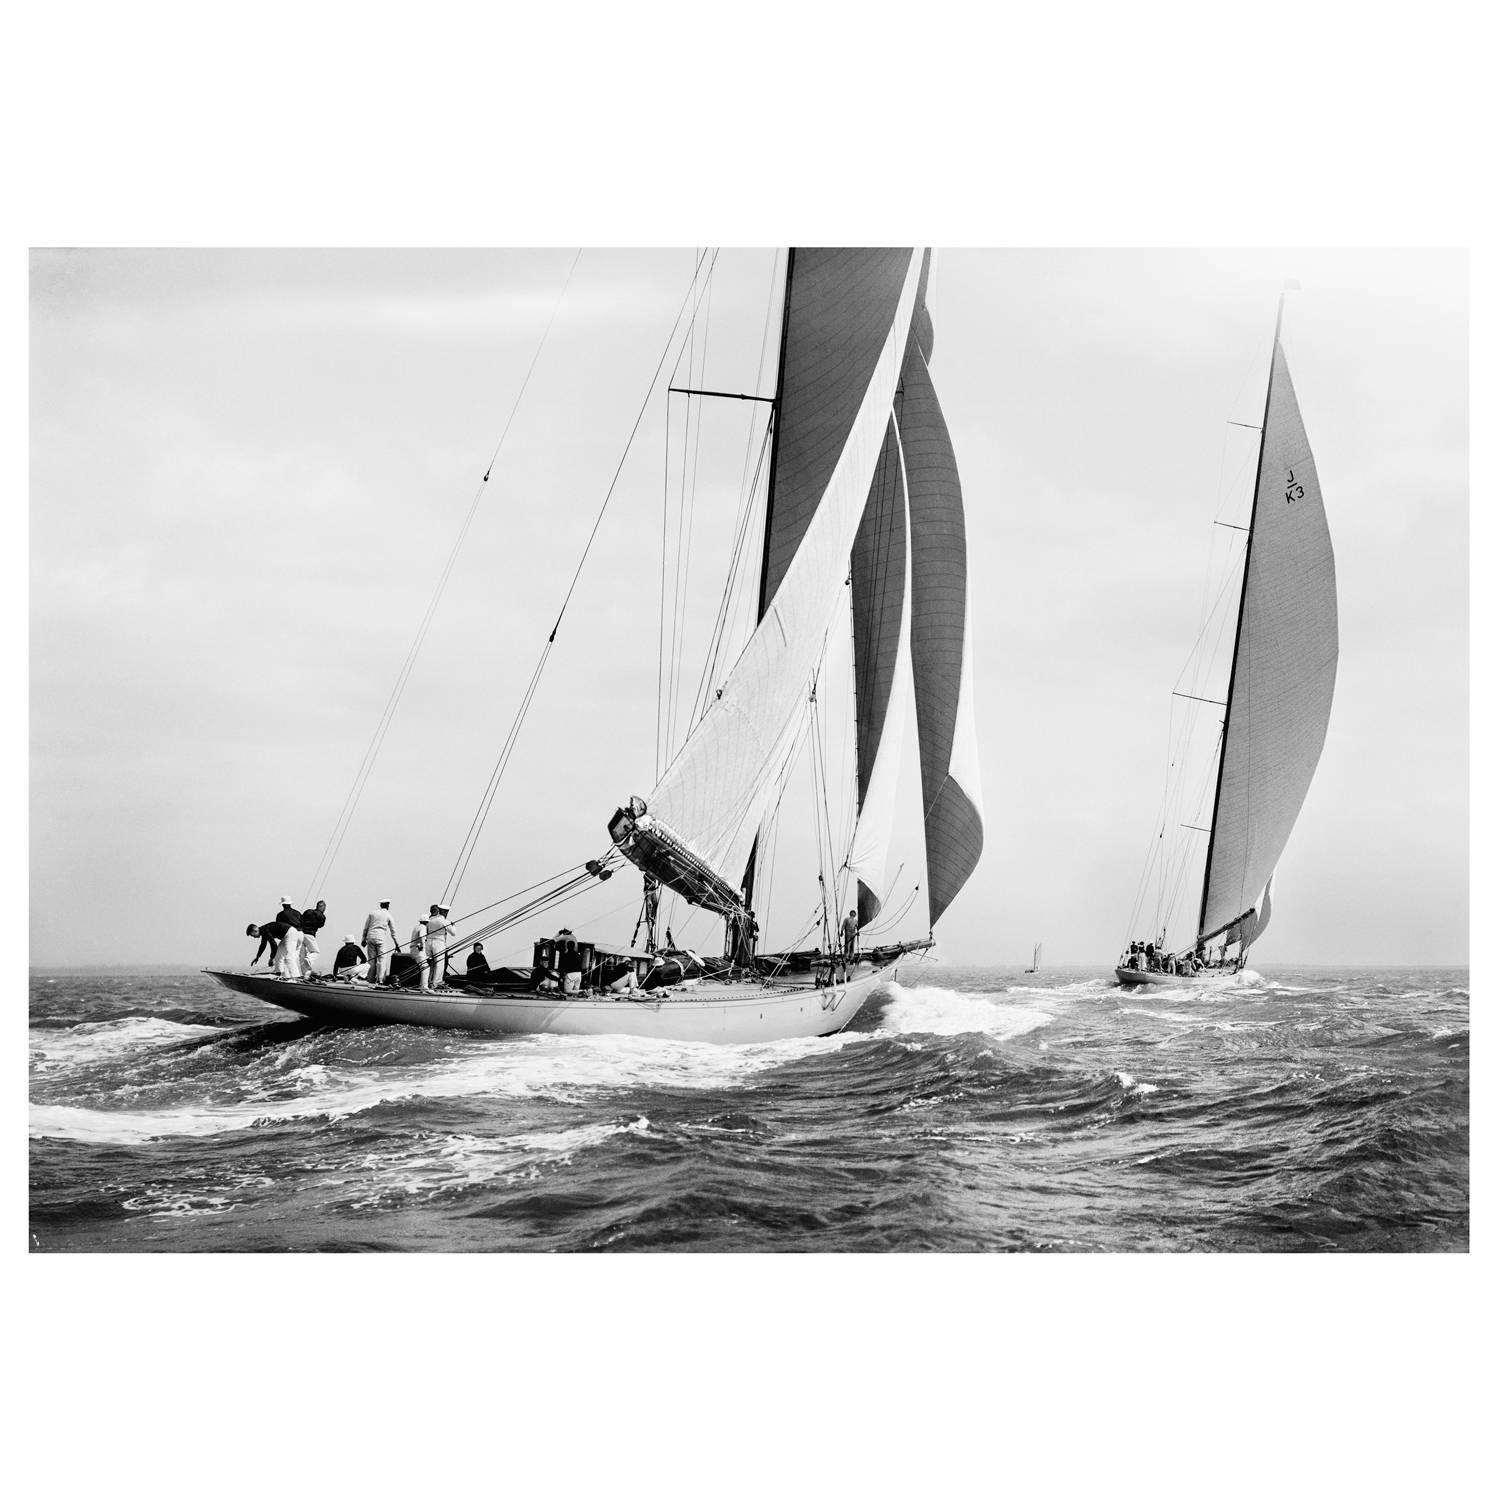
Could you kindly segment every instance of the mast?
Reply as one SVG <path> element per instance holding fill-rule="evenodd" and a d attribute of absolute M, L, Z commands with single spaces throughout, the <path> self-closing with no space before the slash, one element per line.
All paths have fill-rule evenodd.
<path fill-rule="evenodd" d="M 785 375 L 795 249 L 788 247 L 784 284 L 783 317 L 779 343 L 777 378 L 772 410 L 773 428 L 765 514 L 761 573 L 758 587 L 757 624 L 763 619 L 769 602 L 767 597 L 777 461 L 782 429 L 780 415 Z M 742 886 L 746 909 L 753 907 L 755 870 L 758 853 L 758 833 L 749 855 Z"/>
<path fill-rule="evenodd" d="M 1203 941 L 1213 855 L 1224 774 L 1228 727 L 1232 706 L 1236 670 L 1238 666 L 1251 552 L 1258 509 L 1260 482 L 1266 447 L 1266 435 L 1275 365 L 1275 352 L 1278 345 L 1285 300 L 1284 289 L 1279 298 L 1273 343 L 1252 498 L 1252 508 L 1247 534 L 1233 655 L 1220 738 L 1220 753 L 1213 812 L 1211 819 L 1194 949 Z"/>

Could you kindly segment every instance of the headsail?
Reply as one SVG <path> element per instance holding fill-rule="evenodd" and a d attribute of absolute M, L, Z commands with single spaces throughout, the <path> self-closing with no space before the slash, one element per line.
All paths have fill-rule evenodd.
<path fill-rule="evenodd" d="M 922 261 L 911 251 L 800 251 L 793 261 L 783 355 L 782 397 L 778 412 L 776 509 L 768 526 L 763 617 L 725 682 L 648 799 L 649 814 L 682 848 L 728 883 L 738 883 L 761 818 L 775 800 L 806 726 L 806 696 L 825 638 L 842 598 L 850 556 L 884 443 L 916 301 Z"/>
<path fill-rule="evenodd" d="M 1320 758 L 1329 721 L 1339 652 L 1334 561 L 1319 482 L 1280 342 L 1278 320 L 1262 435 L 1261 452 L 1245 567 L 1245 577 L 1197 939 L 1206 942 L 1253 913 L 1287 842 Z M 1269 907 L 1239 930 L 1258 932 L 1269 918 Z"/>
<path fill-rule="evenodd" d="M 905 464 L 910 514 L 912 599 L 911 648 L 921 762 L 930 921 L 934 925 L 975 869 L 983 847 L 978 741 L 975 728 L 967 582 L 967 552 L 961 487 L 953 447 L 928 369 L 933 329 L 924 304 L 906 354 L 897 413 Z"/>
<path fill-rule="evenodd" d="M 887 853 L 895 815 L 900 759 L 910 693 L 909 609 L 910 571 L 904 462 L 896 422 L 892 417 L 851 559 L 858 816 L 847 866 L 856 879 L 857 918 L 861 928 L 873 921 L 881 907 Z"/>

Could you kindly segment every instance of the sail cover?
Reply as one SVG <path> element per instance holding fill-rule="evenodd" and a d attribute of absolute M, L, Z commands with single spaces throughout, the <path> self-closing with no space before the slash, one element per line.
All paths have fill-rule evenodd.
<path fill-rule="evenodd" d="M 737 885 L 759 824 L 778 794 L 805 725 L 807 695 L 826 635 L 842 603 L 851 554 L 882 451 L 912 322 L 923 259 L 910 250 L 797 251 L 793 258 L 788 294 L 775 462 L 776 492 L 767 530 L 763 617 L 727 679 L 648 799 L 649 813 L 709 867 Z"/>
<path fill-rule="evenodd" d="M 928 369 L 933 339 L 924 296 L 905 357 L 897 416 L 907 484 L 911 546 L 911 650 L 920 755 L 928 879 L 929 920 L 934 925 L 976 867 L 983 845 L 978 743 L 974 720 L 965 527 L 961 486 L 951 440 Z"/>
<path fill-rule="evenodd" d="M 1213 937 L 1250 912 L 1267 886 L 1301 808 L 1323 748 L 1330 715 L 1338 652 L 1338 635 L 1334 560 L 1319 482 L 1279 339 L 1274 346 L 1236 652 L 1233 665 L 1215 815 L 1208 854 L 1199 941 Z M 1258 933 L 1270 916 L 1245 926 Z"/>

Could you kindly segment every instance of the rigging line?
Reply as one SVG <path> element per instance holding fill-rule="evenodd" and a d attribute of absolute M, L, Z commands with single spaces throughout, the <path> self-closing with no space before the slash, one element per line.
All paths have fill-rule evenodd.
<path fill-rule="evenodd" d="M 883 894 L 878 896 L 879 904 L 876 915 L 877 919 L 862 931 L 874 936 L 889 929 L 893 922 L 899 921 L 901 913 L 897 913 L 893 918 L 887 910 L 887 904 L 904 869 L 904 860 L 888 884 Z M 919 887 L 915 887 L 913 894 L 913 900 L 916 892 Z"/>
<path fill-rule="evenodd" d="M 560 309 L 582 253 L 582 246 L 575 253 L 557 301 L 554 306 L 547 325 L 534 353 L 509 416 L 485 472 L 482 483 L 488 481 L 527 388 L 544 344 Z"/>
<path fill-rule="evenodd" d="M 740 484 L 742 511 L 737 525 L 727 578 L 698 689 L 694 700 L 693 719 L 695 723 L 708 708 L 707 687 L 717 674 L 717 665 L 731 630 L 735 586 L 743 581 L 744 548 L 749 535 L 749 523 L 755 512 L 755 497 L 770 448 L 775 417 L 775 402 L 773 397 L 771 411 L 762 427 L 758 455 L 756 451 L 756 426 L 753 420 L 748 426 Z M 781 300 L 778 294 L 782 279 L 779 273 L 783 252 L 779 249 L 773 253 L 755 382 L 757 390 L 764 387 L 770 340 L 770 330 Z M 751 472 L 752 454 L 756 455 L 753 476 Z M 748 612 L 753 613 L 753 603 L 747 599 Z"/>
<path fill-rule="evenodd" d="M 911 893 L 900 908 L 889 919 L 882 922 L 878 925 L 864 930 L 866 936 L 878 936 L 895 928 L 905 917 L 915 902 L 920 890 L 920 885 L 913 887 Z"/>
<path fill-rule="evenodd" d="M 481 802 L 481 809 L 471 821 L 467 855 L 462 848 L 455 867 L 456 877 L 450 874 L 451 895 L 455 897 L 486 821 L 500 782 L 532 701 L 554 642 L 640 426 L 653 395 L 691 297 L 698 273 L 695 268 L 694 279 L 680 307 L 615 471 L 536 667 Z"/>
<path fill-rule="evenodd" d="M 684 478 L 688 500 L 686 544 L 679 557 L 678 611 L 681 619 L 680 644 L 673 670 L 672 699 L 674 724 L 677 720 L 682 693 L 682 663 L 686 653 L 688 608 L 692 578 L 691 558 L 694 526 L 696 517 L 697 473 L 701 451 L 703 405 L 700 401 L 694 414 L 691 477 L 688 478 L 686 452 L 684 458 Z M 704 338 L 699 360 L 699 380 L 706 379 L 707 360 L 711 330 L 713 281 L 706 277 L 703 302 L 704 310 Z"/>
<path fill-rule="evenodd" d="M 679 472 L 676 545 L 673 562 L 673 589 L 671 607 L 671 631 L 665 690 L 668 746 L 676 743 L 677 691 L 680 631 L 683 627 L 684 561 L 684 525 L 688 509 L 688 453 L 695 413 L 690 403 L 683 422 L 681 466 Z M 694 304 L 685 345 L 688 359 L 688 378 L 692 379 L 700 297 Z"/>
<path fill-rule="evenodd" d="M 445 898 L 456 900 L 457 893 L 481 834 L 505 770 L 534 697 L 553 644 L 550 635 L 540 655 L 482 797 L 444 890 Z"/>
<path fill-rule="evenodd" d="M 819 861 L 829 878 L 836 883 L 839 868 L 833 823 L 828 798 L 828 778 L 827 755 L 820 715 L 820 701 L 817 695 L 818 681 L 822 668 L 822 662 L 814 679 L 811 710 L 814 757 L 815 789 L 821 797 L 823 812 L 822 828 L 820 834 Z M 827 839 L 827 863 L 823 864 L 824 852 L 821 840 L 825 832 Z M 836 889 L 835 894 L 840 900 L 843 894 Z"/>
<path fill-rule="evenodd" d="M 554 639 L 576 588 L 577 583 L 617 484 L 636 434 L 648 408 L 683 315 L 691 299 L 693 289 L 690 285 L 653 376 L 622 455 L 569 586 L 549 639 Z M 714 251 L 715 262 L 719 252 Z M 708 273 L 712 272 L 713 260 Z"/>
<path fill-rule="evenodd" d="M 687 531 L 685 545 L 679 548 L 677 610 L 679 623 L 673 628 L 678 643 L 672 668 L 671 698 L 674 733 L 680 724 L 679 711 L 682 699 L 682 666 L 686 651 L 688 606 L 692 580 L 691 557 L 694 526 L 696 517 L 697 473 L 701 451 L 703 405 L 700 401 L 696 410 L 689 413 L 692 424 L 692 463 L 689 477 L 685 428 L 683 481 L 685 486 Z M 704 339 L 698 358 L 699 382 L 706 379 L 707 359 L 711 329 L 713 280 L 705 277 L 705 291 L 700 303 L 704 310 Z"/>
<path fill-rule="evenodd" d="M 677 541 L 673 562 L 670 606 L 667 585 L 667 557 L 666 500 L 664 496 L 664 520 L 659 637 L 658 714 L 665 716 L 665 740 L 659 751 L 659 764 L 665 760 L 676 740 L 678 718 L 680 639 L 684 626 L 684 554 L 683 527 L 688 501 L 688 449 L 695 422 L 701 432 L 701 406 L 695 411 L 690 400 L 684 414 L 682 440 L 683 454 L 678 486 Z M 684 353 L 688 361 L 688 381 L 693 381 L 699 314 L 713 282 L 711 268 L 694 300 L 688 335 L 681 348 L 669 379 L 669 391 L 681 367 Z M 670 486 L 670 444 L 667 451 L 668 490 Z M 666 621 L 670 611 L 671 625 L 669 648 Z M 698 258 L 701 267 L 706 250 Z"/>
<path fill-rule="evenodd" d="M 390 725 L 464 541 L 471 526 L 488 480 L 528 387 L 532 374 L 564 300 L 582 251 L 581 247 L 575 255 L 511 408 L 504 427 L 469 508 L 412 645 L 409 649 L 375 732 L 357 771 L 355 780 L 309 886 L 308 900 L 320 882 L 328 879 Z"/>
<path fill-rule="evenodd" d="M 662 512 L 662 535 L 660 553 L 657 678 L 656 683 L 656 744 L 655 775 L 659 782 L 667 757 L 672 735 L 669 704 L 669 669 L 666 643 L 668 611 L 667 577 L 671 483 L 671 419 L 672 405 L 669 399 L 664 434 Z M 706 249 L 695 258 L 693 291 L 707 254 Z M 684 342 L 668 378 L 669 390 L 680 369 Z M 693 318 L 696 323 L 697 302 L 695 301 Z M 683 420 L 691 420 L 690 407 Z"/>
<path fill-rule="evenodd" d="M 474 910 L 455 919 L 455 925 L 470 921 L 485 912 L 493 909 L 552 882 L 560 880 L 565 876 L 573 877 L 576 873 L 585 869 L 587 864 L 579 864 L 555 873 L 505 896 L 483 907 Z"/>
<path fill-rule="evenodd" d="M 730 611 L 736 585 L 740 580 L 754 497 L 769 448 L 770 431 L 769 424 L 764 432 L 758 462 L 740 512 L 726 580 L 699 683 L 694 697 L 693 720 L 696 724 L 708 707 L 707 693 L 710 682 L 717 676 L 717 667 L 727 636 Z"/>
<path fill-rule="evenodd" d="M 662 774 L 664 755 L 663 734 L 664 672 L 668 522 L 670 496 L 671 409 L 669 402 L 664 431 L 662 506 L 662 535 L 660 551 L 659 601 L 658 610 L 658 648 L 656 674 L 656 707 L 655 780 L 659 782 Z"/>

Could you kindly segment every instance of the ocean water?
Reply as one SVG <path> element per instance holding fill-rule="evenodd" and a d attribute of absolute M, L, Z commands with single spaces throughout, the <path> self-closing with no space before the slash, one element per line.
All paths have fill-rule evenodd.
<path fill-rule="evenodd" d="M 1042 972 L 912 964 L 839 1037 L 735 1048 L 617 1038 L 514 1037 L 402 1027 L 330 1029 L 223 990 L 202 974 L 32 974 L 30 997 L 30 1246 L 35 1251 L 1467 1251 L 1469 1240 L 1469 981 L 1467 969 L 1270 969 L 1227 992 L 1123 992 L 1103 969 Z"/>

